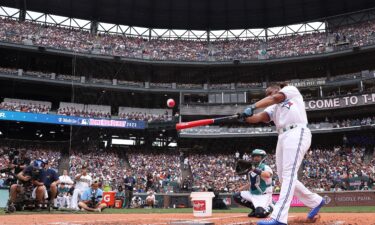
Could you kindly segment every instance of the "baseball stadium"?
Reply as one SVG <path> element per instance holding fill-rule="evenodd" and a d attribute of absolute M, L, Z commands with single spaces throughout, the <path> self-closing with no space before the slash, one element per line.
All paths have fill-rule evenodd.
<path fill-rule="evenodd" d="M 309 224 L 324 225 L 375 225 L 375 0 L 96 0 L 0 0 L 0 225 L 108 225 L 126 224 L 183 225 L 263 225 Z"/>

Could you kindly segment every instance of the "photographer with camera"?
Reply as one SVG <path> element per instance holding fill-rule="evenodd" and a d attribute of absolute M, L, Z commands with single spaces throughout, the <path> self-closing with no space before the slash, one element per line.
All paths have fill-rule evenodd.
<path fill-rule="evenodd" d="M 26 157 L 26 151 L 21 151 L 21 152 L 14 149 L 10 149 L 8 155 L 9 163 L 7 167 L 5 168 L 0 169 L 0 173 L 4 173 L 8 174 L 8 178 L 5 181 L 5 185 L 10 186 L 17 183 L 17 174 L 18 174 L 22 171 L 28 166 L 29 166 L 31 162 L 30 158 Z"/>
<path fill-rule="evenodd" d="M 31 197 L 37 200 L 37 207 L 39 207 L 47 196 L 47 192 L 43 182 L 42 172 L 43 168 L 43 163 L 39 160 L 35 160 L 32 165 L 26 167 L 24 170 L 17 174 L 18 183 L 11 185 L 10 190 L 10 198 L 9 198 L 6 210 L 7 213 L 13 213 L 16 209 L 15 205 L 20 198 L 17 197 L 21 196 L 21 199 L 25 200 L 26 196 L 25 193 L 32 192 Z"/>
<path fill-rule="evenodd" d="M 106 204 L 101 202 L 102 200 L 103 192 L 99 187 L 99 183 L 98 179 L 95 179 L 92 184 L 90 188 L 86 189 L 83 193 L 81 197 L 81 201 L 78 204 L 82 211 L 101 212 L 107 206 Z"/>
<path fill-rule="evenodd" d="M 12 162 L 10 166 L 15 169 L 15 174 L 17 174 L 21 172 L 23 170 L 28 166 L 30 165 L 31 161 L 26 155 L 26 150 L 22 151 L 16 151 L 14 152 L 14 156 Z"/>

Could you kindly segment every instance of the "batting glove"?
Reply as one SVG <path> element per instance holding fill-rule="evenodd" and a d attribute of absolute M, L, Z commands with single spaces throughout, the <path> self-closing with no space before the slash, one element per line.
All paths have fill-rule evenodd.
<path fill-rule="evenodd" d="M 249 117 L 253 116 L 254 112 L 256 108 L 255 104 L 250 105 L 248 108 L 246 108 L 242 114 L 242 117 L 246 118 Z"/>

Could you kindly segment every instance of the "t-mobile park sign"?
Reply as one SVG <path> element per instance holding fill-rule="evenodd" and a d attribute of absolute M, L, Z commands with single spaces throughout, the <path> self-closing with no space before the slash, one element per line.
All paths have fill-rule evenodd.
<path fill-rule="evenodd" d="M 331 98 L 307 101 L 305 102 L 306 110 L 312 111 L 317 110 L 322 110 L 340 108 L 352 107 L 357 106 L 361 106 L 375 104 L 375 93 L 371 93 L 373 94 L 367 94 L 348 96 L 345 97 Z"/>

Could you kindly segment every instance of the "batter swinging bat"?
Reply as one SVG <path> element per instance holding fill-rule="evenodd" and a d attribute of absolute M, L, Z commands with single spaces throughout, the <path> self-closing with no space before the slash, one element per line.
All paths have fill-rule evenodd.
<path fill-rule="evenodd" d="M 212 124 L 216 124 L 222 122 L 228 121 L 239 118 L 239 115 L 237 114 L 234 115 L 209 119 L 205 119 L 193 121 L 187 122 L 177 123 L 176 126 L 176 130 L 180 130 L 194 127 L 203 126 Z"/>

